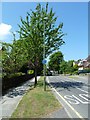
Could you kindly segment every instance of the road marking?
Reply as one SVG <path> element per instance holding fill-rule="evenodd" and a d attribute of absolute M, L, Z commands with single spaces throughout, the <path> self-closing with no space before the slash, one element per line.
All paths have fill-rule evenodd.
<path fill-rule="evenodd" d="M 72 109 L 79 118 L 82 118 L 82 120 L 86 120 L 73 108 L 63 97 L 64 96 L 62 96 L 57 92 L 55 88 L 52 87 L 52 88 L 59 96 L 68 106 Z"/>
<path fill-rule="evenodd" d="M 76 89 L 80 89 L 79 90 L 84 92 L 88 94 L 88 92 L 80 88 L 76 88 Z"/>
<path fill-rule="evenodd" d="M 86 101 L 79 100 L 81 99 L 77 97 L 74 95 L 65 95 L 64 98 L 67 99 L 70 104 L 75 104 L 76 105 L 81 103 L 84 104 L 88 104 L 90 101 L 90 96 L 89 98 L 88 94 L 79 94 L 79 97 L 80 97 L 84 100 Z"/>
<path fill-rule="evenodd" d="M 61 96 L 59 92 L 56 92 L 58 91 L 54 88 L 53 87 L 50 83 L 49 78 L 47 81 L 50 85 L 52 88 L 50 89 L 53 89 L 63 101 L 67 104 L 76 115 L 83 120 L 85 120 L 73 107 L 66 101 L 62 95 Z"/>
<path fill-rule="evenodd" d="M 65 95 L 64 98 L 70 100 L 68 102 L 71 104 L 73 104 L 77 105 L 81 102 L 77 101 L 77 99 L 73 99 L 75 98 L 71 95 Z"/>
<path fill-rule="evenodd" d="M 79 98 L 74 95 L 72 95 L 73 97 L 83 104 L 88 104 L 88 102 L 87 101 L 83 101 L 79 99 Z"/>
<path fill-rule="evenodd" d="M 85 100 L 90 102 L 90 98 L 88 94 L 79 94 L 79 95 L 81 98 L 85 99 Z M 86 98 L 86 97 L 88 97 Z M 88 99 L 87 99 L 88 98 Z"/>

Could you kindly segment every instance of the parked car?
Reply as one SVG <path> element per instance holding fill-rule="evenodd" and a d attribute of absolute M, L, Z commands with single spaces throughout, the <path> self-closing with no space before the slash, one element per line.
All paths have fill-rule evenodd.
<path fill-rule="evenodd" d="M 90 73 L 90 70 L 80 70 L 79 69 L 78 74 L 86 73 Z"/>

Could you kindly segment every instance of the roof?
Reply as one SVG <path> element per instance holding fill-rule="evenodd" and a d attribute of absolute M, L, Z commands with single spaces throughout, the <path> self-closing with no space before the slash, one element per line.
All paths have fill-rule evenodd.
<path fill-rule="evenodd" d="M 90 54 L 86 59 L 89 63 L 90 61 Z"/>

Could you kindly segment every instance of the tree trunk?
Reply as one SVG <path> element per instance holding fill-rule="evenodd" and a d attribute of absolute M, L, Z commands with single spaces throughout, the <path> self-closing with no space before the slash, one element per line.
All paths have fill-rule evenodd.
<path fill-rule="evenodd" d="M 37 83 L 37 70 L 36 66 L 34 71 L 35 75 L 35 80 L 34 87 L 36 87 Z"/>

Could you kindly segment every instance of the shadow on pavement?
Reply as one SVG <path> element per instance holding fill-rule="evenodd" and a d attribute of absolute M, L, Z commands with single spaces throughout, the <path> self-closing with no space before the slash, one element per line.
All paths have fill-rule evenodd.
<path fill-rule="evenodd" d="M 12 98 L 19 96 L 21 96 L 25 94 L 27 90 L 32 88 L 33 84 L 30 83 L 32 82 L 28 83 L 27 83 L 22 86 L 16 87 L 18 88 L 9 89 L 9 90 L 6 95 L 7 97 Z"/>
<path fill-rule="evenodd" d="M 74 88 L 79 87 L 80 88 L 85 85 L 84 83 L 80 82 L 75 82 L 66 81 L 62 82 L 53 82 L 49 83 L 55 88 L 59 88 L 57 87 L 62 88 L 69 90 L 70 92 L 70 88 Z"/>

